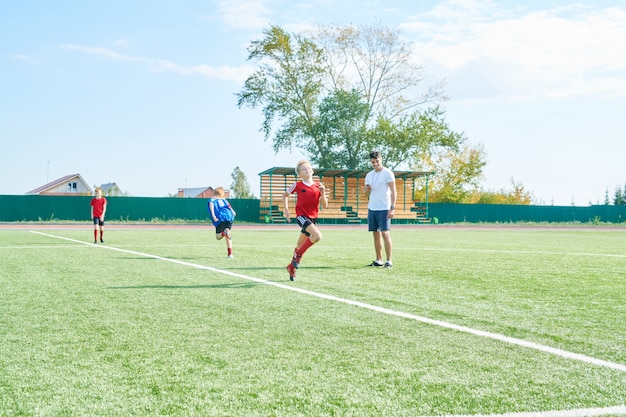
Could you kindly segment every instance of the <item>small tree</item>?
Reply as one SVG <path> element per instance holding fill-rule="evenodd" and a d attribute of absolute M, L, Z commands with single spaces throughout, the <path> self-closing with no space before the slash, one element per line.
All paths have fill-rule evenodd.
<path fill-rule="evenodd" d="M 479 185 L 483 175 L 483 169 L 486 164 L 485 150 L 482 144 L 474 146 L 465 144 L 459 151 L 448 149 L 436 156 L 434 161 L 430 155 L 424 155 L 420 168 L 427 170 L 435 170 L 436 174 L 430 181 L 429 201 L 447 203 L 472 203 L 472 198 L 478 191 Z M 425 190 L 416 192 L 416 199 L 422 201 L 425 197 Z"/>
<path fill-rule="evenodd" d="M 617 186 L 614 193 L 613 203 L 615 206 L 622 205 L 624 204 L 624 200 L 622 190 L 619 186 Z"/>
<path fill-rule="evenodd" d="M 244 199 L 255 198 L 251 191 L 250 186 L 244 173 L 241 169 L 237 166 L 233 171 L 231 175 L 233 181 L 230 187 L 233 193 L 235 198 Z"/>

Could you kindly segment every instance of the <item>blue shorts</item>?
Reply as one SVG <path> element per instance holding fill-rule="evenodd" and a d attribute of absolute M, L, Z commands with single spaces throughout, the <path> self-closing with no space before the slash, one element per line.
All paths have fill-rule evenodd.
<path fill-rule="evenodd" d="M 312 224 L 316 224 L 317 219 L 304 216 L 297 216 L 296 219 L 298 223 L 301 228 L 301 233 L 305 234 L 306 236 L 310 236 L 310 233 L 306 232 L 306 229 Z"/>
<path fill-rule="evenodd" d="M 97 225 L 104 226 L 104 220 L 102 220 L 98 217 L 93 217 L 93 221 L 94 225 Z"/>
<path fill-rule="evenodd" d="M 389 231 L 391 224 L 391 220 L 388 216 L 389 210 L 368 210 L 368 231 L 372 232 L 377 231 Z"/>

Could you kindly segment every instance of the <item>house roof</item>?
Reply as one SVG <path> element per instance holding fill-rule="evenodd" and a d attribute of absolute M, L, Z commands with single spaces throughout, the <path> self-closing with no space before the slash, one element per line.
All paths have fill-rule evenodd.
<path fill-rule="evenodd" d="M 205 191 L 209 189 L 213 190 L 213 188 L 211 187 L 197 187 L 193 188 L 181 188 L 178 190 L 183 192 L 183 197 L 195 197 L 201 194 Z"/>
<path fill-rule="evenodd" d="M 77 178 L 83 183 L 91 190 L 91 189 L 81 176 L 80 174 L 71 174 L 60 178 L 25 193 L 28 194 L 39 194 L 45 191 L 53 188 L 59 185 L 69 181 L 75 178 Z"/>
<path fill-rule="evenodd" d="M 103 192 L 104 193 L 110 189 L 115 189 L 115 188 L 119 189 L 119 185 L 118 187 L 117 184 L 113 182 L 113 183 L 102 184 L 100 187 L 100 188 Z"/>

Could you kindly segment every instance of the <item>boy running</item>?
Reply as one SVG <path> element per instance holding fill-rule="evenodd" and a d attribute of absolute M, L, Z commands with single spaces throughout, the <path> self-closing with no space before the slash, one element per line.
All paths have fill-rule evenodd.
<path fill-rule="evenodd" d="M 214 191 L 214 197 L 209 200 L 208 204 L 208 208 L 211 215 L 212 222 L 216 229 L 216 240 L 226 239 L 227 253 L 227 258 L 233 258 L 232 247 L 232 239 L 230 231 L 231 230 L 236 213 L 229 203 L 225 198 L 225 193 L 223 187 L 217 187 Z"/>
<path fill-rule="evenodd" d="M 294 281 L 296 277 L 296 270 L 299 266 L 303 255 L 310 247 L 321 240 L 322 235 L 316 225 L 318 215 L 320 200 L 324 208 L 328 207 L 328 202 L 325 192 L 325 188 L 322 182 L 314 183 L 313 178 L 314 171 L 308 160 L 302 160 L 298 162 L 295 170 L 301 181 L 294 182 L 283 195 L 284 216 L 287 222 L 291 222 L 291 217 L 288 204 L 288 199 L 290 195 L 297 194 L 296 211 L 296 218 L 301 230 L 291 261 L 286 267 L 289 273 L 290 280 Z"/>

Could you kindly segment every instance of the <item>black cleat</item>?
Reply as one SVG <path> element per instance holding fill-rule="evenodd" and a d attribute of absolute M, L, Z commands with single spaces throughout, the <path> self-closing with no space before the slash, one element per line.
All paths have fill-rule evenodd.
<path fill-rule="evenodd" d="M 289 273 L 290 281 L 295 281 L 296 277 L 296 270 L 292 263 L 290 263 L 286 268 Z"/>

